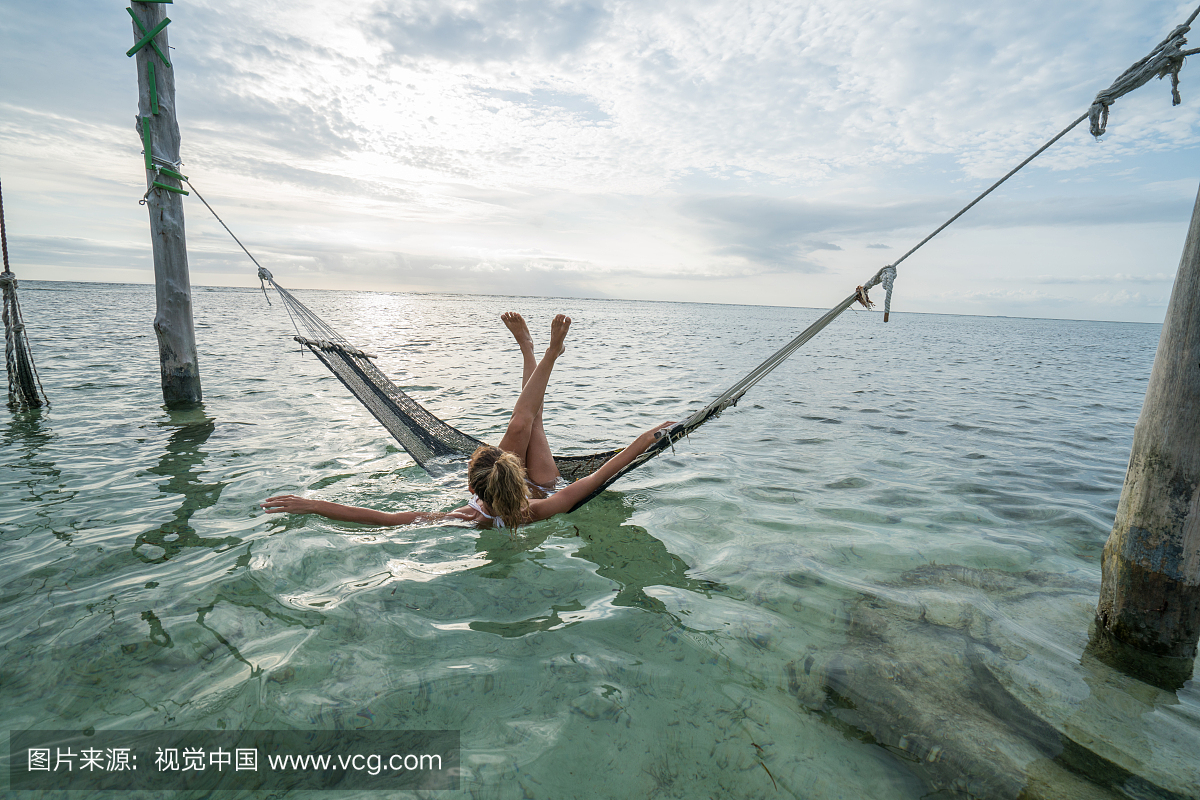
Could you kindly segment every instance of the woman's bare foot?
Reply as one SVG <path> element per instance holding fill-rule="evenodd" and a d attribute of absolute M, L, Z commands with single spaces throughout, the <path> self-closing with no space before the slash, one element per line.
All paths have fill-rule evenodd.
<path fill-rule="evenodd" d="M 552 354 L 556 357 L 565 352 L 565 339 L 572 321 L 569 317 L 559 314 L 554 317 L 551 327 L 551 337 L 550 344 L 547 350 L 547 354 Z"/>
<path fill-rule="evenodd" d="M 522 352 L 533 353 L 533 342 L 527 324 L 521 315 L 516 312 L 509 311 L 502 314 L 501 318 L 503 322 L 515 339 Z"/>

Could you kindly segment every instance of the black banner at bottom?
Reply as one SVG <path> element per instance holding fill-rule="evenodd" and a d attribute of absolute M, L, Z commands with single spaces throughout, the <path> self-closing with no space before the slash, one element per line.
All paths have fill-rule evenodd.
<path fill-rule="evenodd" d="M 458 731 L 409 730 L 405 731 L 138 731 L 116 730 L 88 731 L 11 731 L 8 769 L 10 790 L 206 790 L 456 790 L 460 788 L 460 740 Z"/>

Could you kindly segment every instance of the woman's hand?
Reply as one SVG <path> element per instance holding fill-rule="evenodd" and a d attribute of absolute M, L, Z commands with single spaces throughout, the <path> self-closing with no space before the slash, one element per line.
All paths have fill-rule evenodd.
<path fill-rule="evenodd" d="M 634 444 L 640 446 L 641 451 L 643 451 L 659 439 L 659 432 L 678 423 L 675 421 L 666 421 L 652 428 L 640 435 Z"/>
<path fill-rule="evenodd" d="M 657 438 L 656 434 L 660 431 L 677 424 L 677 421 L 668 421 L 660 424 L 649 430 L 648 432 L 652 437 Z"/>
<path fill-rule="evenodd" d="M 269 498 L 259 505 L 268 513 L 280 513 L 303 514 L 318 513 L 317 508 L 320 501 L 305 498 L 294 495 L 284 495 Z"/>

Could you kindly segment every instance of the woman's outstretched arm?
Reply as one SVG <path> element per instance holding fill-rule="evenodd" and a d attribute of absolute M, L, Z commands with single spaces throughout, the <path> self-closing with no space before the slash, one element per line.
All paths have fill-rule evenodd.
<path fill-rule="evenodd" d="M 269 513 L 317 514 L 333 520 L 379 526 L 394 526 L 412 524 L 418 522 L 430 522 L 445 519 L 465 519 L 465 516 L 456 512 L 405 512 L 389 513 L 367 508 L 349 506 L 291 495 L 284 495 L 269 498 L 260 505 Z"/>
<path fill-rule="evenodd" d="M 589 495 L 614 475 L 643 453 L 656 439 L 657 432 L 677 423 L 669 420 L 641 434 L 626 448 L 611 458 L 595 472 L 570 484 L 547 499 L 531 501 L 530 506 L 531 521 L 546 519 L 559 513 L 568 512 L 578 502 Z"/>

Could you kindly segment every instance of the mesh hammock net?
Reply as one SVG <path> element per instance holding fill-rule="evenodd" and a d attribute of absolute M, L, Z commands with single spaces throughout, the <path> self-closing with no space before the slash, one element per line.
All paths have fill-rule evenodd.
<path fill-rule="evenodd" d="M 4 218 L 2 194 L 0 194 L 0 248 L 3 258 L 3 270 L 0 274 L 0 286 L 3 296 L 2 316 L 5 330 L 5 351 L 8 380 L 8 406 L 14 410 L 40 408 L 48 403 L 34 364 L 21 313 L 17 293 L 17 281 L 9 266 L 6 231 Z"/>

